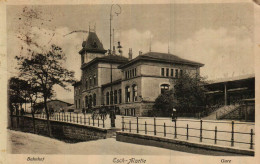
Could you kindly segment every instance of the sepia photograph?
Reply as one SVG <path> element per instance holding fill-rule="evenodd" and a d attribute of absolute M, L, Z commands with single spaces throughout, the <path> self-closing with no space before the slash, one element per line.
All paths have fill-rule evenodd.
<path fill-rule="evenodd" d="M 85 161 L 84 163 L 118 163 L 122 164 L 141 163 L 185 163 L 185 158 L 191 162 L 193 158 L 219 158 L 214 163 L 239 163 L 238 158 L 256 164 L 257 130 L 257 105 L 256 101 L 258 86 L 255 77 L 257 73 L 256 46 L 260 47 L 255 35 L 258 28 L 256 12 L 260 15 L 260 1 L 254 0 L 226 1 L 215 0 L 194 2 L 168 1 L 163 3 L 158 1 L 126 2 L 117 1 L 93 3 L 75 2 L 67 3 L 13 3 L 5 5 L 6 37 L 6 54 L 1 52 L 1 58 L 6 58 L 1 63 L 1 81 L 5 80 L 6 87 L 1 89 L 6 98 L 3 110 L 6 122 L 1 125 L 6 134 L 4 152 L 7 158 L 18 156 L 20 163 L 34 162 L 61 163 L 48 160 L 49 154 L 52 158 L 79 155 L 78 160 L 95 156 L 96 162 Z M 153 161 L 151 157 L 160 159 L 166 158 L 165 162 Z M 78 163 L 64 159 L 62 163 Z M 15 160 L 7 160 L 2 163 L 11 163 Z"/>

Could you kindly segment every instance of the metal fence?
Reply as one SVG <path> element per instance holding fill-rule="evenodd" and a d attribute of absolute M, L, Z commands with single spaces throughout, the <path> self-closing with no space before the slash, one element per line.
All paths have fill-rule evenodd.
<path fill-rule="evenodd" d="M 147 119 L 148 118 L 136 117 L 122 117 L 122 131 L 126 131 L 132 133 L 141 133 L 146 135 L 148 134 L 156 136 L 168 137 L 171 136 L 175 139 L 179 137 L 179 136 L 184 137 L 188 140 L 191 138 L 195 138 L 199 139 L 199 142 L 203 142 L 205 140 L 211 140 L 216 144 L 221 141 L 222 142 L 229 142 L 232 148 L 235 144 L 244 144 L 248 145 L 249 149 L 254 149 L 254 143 L 253 138 L 255 134 L 251 128 L 249 132 L 234 131 L 235 125 L 247 124 L 247 125 L 251 123 L 236 122 L 238 123 L 233 122 L 235 121 L 227 122 L 216 121 L 204 120 L 189 120 L 181 119 L 173 120 L 172 125 L 166 125 L 162 118 L 157 119 L 156 117 Z M 213 129 L 209 129 L 204 127 L 205 123 L 206 124 L 212 123 L 216 125 L 222 123 L 228 128 L 230 127 L 230 130 L 220 130 L 217 126 Z M 235 141 L 235 135 L 239 135 L 248 135 L 248 137 L 244 137 L 237 136 L 241 139 L 244 140 L 244 138 L 248 138 L 248 140 L 243 141 Z M 195 128 L 189 125 L 193 125 L 198 123 L 199 127 Z M 220 139 L 219 136 L 225 136 L 230 139 Z M 191 134 L 191 131 L 198 131 L 197 135 L 193 135 L 197 133 Z M 182 126 L 177 126 L 181 122 Z M 206 132 L 211 134 L 204 135 Z M 185 127 L 184 123 L 188 122 Z M 149 119 L 153 119 L 152 123 Z M 146 120 L 141 122 L 140 120 Z M 158 121 L 161 124 L 157 124 Z M 167 121 L 169 122 L 169 118 Z M 181 131 L 181 133 L 178 132 Z M 255 124 L 250 124 L 253 125 Z"/>
<path fill-rule="evenodd" d="M 72 123 L 77 124 L 93 126 L 104 128 L 105 128 L 105 118 L 95 117 L 87 117 L 85 113 L 83 116 L 76 113 L 76 115 L 71 113 L 67 114 L 62 112 L 58 112 L 60 113 L 56 113 L 50 116 L 49 119 L 52 120 L 56 121 Z M 35 118 L 47 119 L 45 114 L 41 113 L 43 114 L 35 114 Z"/>

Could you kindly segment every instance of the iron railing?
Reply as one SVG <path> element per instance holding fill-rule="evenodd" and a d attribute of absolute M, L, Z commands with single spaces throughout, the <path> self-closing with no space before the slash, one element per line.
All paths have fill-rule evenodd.
<path fill-rule="evenodd" d="M 147 123 L 147 120 L 140 124 L 140 119 L 146 119 L 148 118 L 136 117 L 122 117 L 122 131 L 124 132 L 137 133 L 141 133 L 145 135 L 149 133 L 155 136 L 159 136 L 159 133 L 161 137 L 169 137 L 169 135 L 173 136 L 174 139 L 178 138 L 178 136 L 180 136 L 185 137 L 187 141 L 191 138 L 195 138 L 199 139 L 199 142 L 203 142 L 205 140 L 210 140 L 214 141 L 214 145 L 218 143 L 218 141 L 226 142 L 230 142 L 230 146 L 232 147 L 236 144 L 245 144 L 249 145 L 249 149 L 254 149 L 254 136 L 255 134 L 251 128 L 249 132 L 243 132 L 235 131 L 234 129 L 235 125 L 244 124 L 246 124 L 255 125 L 251 123 L 236 122 L 236 124 L 234 121 L 228 122 L 221 121 L 199 120 L 189 120 L 181 119 L 173 120 L 172 125 L 166 125 L 166 123 L 161 124 L 157 124 L 157 120 L 163 120 L 162 118 L 158 118 L 154 117 L 152 123 Z M 226 125 L 224 126 L 230 126 L 231 124 L 231 129 L 229 130 L 220 130 L 216 125 L 214 129 L 210 129 L 204 128 L 204 123 L 212 123 L 216 124 L 221 123 Z M 248 142 L 246 141 L 239 141 L 235 140 L 235 135 L 238 135 L 236 134 L 244 135 L 248 135 L 250 136 Z M 195 123 L 199 123 L 199 128 L 197 128 L 191 127 L 187 122 L 186 126 L 178 126 L 178 122 L 185 122 L 183 121 L 189 122 L 193 126 L 192 122 Z M 222 135 L 219 133 L 223 133 L 231 135 L 228 137 L 231 139 L 220 139 L 217 137 Z M 212 132 L 214 137 L 207 137 L 207 135 L 202 135 L 207 132 Z M 191 136 L 190 131 L 194 130 L 192 131 L 198 131 L 200 135 L 192 135 Z M 178 129 L 182 129 L 186 131 L 186 134 L 180 133 L 178 133 Z M 140 126 L 144 126 L 144 128 L 140 128 Z M 169 131 L 173 130 L 173 132 Z M 151 122 L 151 120 L 148 121 Z"/>
<path fill-rule="evenodd" d="M 51 115 L 50 115 L 49 119 L 55 121 L 65 122 L 77 124 L 84 125 L 94 126 L 99 127 L 105 128 L 105 118 L 85 116 L 87 115 L 85 113 L 83 116 L 76 113 L 76 115 L 71 113 L 67 114 L 63 112 L 58 112 L 60 113 L 55 113 Z M 43 113 L 41 114 L 35 114 L 35 118 L 46 119 L 47 119 L 45 114 Z"/>

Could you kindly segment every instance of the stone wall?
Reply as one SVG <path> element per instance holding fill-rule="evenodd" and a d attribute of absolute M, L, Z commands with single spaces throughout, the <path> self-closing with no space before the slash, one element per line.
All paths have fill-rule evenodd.
<path fill-rule="evenodd" d="M 105 129 L 97 127 L 93 127 L 84 125 L 79 125 L 65 122 L 61 122 L 50 120 L 51 124 L 52 134 L 54 138 L 63 139 L 73 140 L 78 141 L 86 141 L 90 140 L 103 139 L 112 137 L 115 133 L 116 129 Z M 13 122 L 13 127 L 10 129 L 21 130 L 19 131 L 34 133 L 33 128 L 33 120 L 31 117 L 23 116 L 15 116 L 12 118 Z M 39 134 L 41 135 L 48 136 L 47 121 L 42 119 L 36 118 L 35 119 L 35 134 Z"/>

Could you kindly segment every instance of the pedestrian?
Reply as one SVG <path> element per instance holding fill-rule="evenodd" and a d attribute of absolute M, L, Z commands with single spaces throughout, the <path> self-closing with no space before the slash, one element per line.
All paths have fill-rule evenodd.
<path fill-rule="evenodd" d="M 177 111 L 174 107 L 172 110 L 172 122 L 175 121 L 176 121 L 177 117 Z"/>
<path fill-rule="evenodd" d="M 112 108 L 112 110 L 110 110 L 110 115 L 111 123 L 111 127 L 115 127 L 115 121 L 116 117 L 115 112 Z"/>

